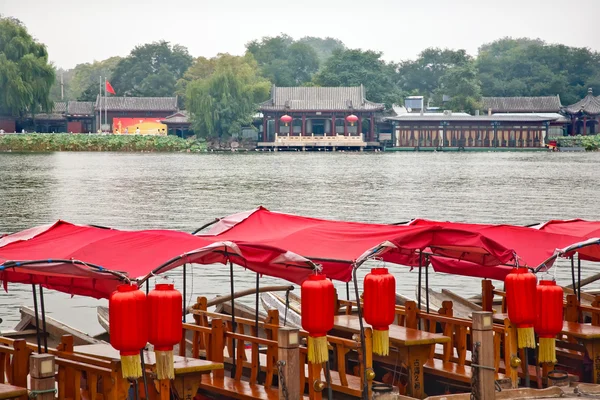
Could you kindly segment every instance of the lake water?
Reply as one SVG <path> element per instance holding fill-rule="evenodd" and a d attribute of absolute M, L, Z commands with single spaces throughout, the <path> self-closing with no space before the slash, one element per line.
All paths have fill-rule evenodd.
<path fill-rule="evenodd" d="M 61 219 L 76 223 L 101 225 L 129 229 L 168 228 L 191 232 L 212 219 L 262 205 L 272 210 L 315 217 L 384 223 L 402 222 L 418 217 L 432 219 L 492 223 L 531 224 L 553 219 L 582 218 L 600 220 L 600 153 L 281 153 L 255 154 L 155 154 L 97 153 L 0 154 L 0 232 L 12 232 Z M 96 321 L 95 306 L 107 302 L 46 291 L 46 309 L 50 315 L 89 333 L 98 333 L 101 329 Z M 188 278 L 188 294 L 212 296 L 229 292 L 228 268 L 221 266 L 198 266 L 193 267 L 193 278 Z M 19 319 L 18 306 L 32 304 L 30 286 L 10 285 L 8 293 L 0 292 L 0 329 L 11 329 Z M 430 278 L 432 288 L 446 287 L 464 295 L 477 294 L 480 289 L 480 280 L 434 273 Z M 413 297 L 418 273 L 403 267 L 395 267 L 398 291 Z M 236 269 L 236 290 L 253 287 L 255 274 Z M 558 272 L 559 282 L 569 283 L 569 275 L 566 262 L 560 262 Z M 172 271 L 170 275 L 181 289 L 180 271 Z M 285 283 L 277 279 L 263 278 L 260 284 Z M 599 267 L 585 264 L 587 276 Z M 344 297 L 345 289 L 340 285 L 340 296 Z"/>

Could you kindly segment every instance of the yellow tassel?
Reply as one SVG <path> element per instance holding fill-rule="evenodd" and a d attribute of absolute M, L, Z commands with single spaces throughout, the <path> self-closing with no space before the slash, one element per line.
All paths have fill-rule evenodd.
<path fill-rule="evenodd" d="M 539 348 L 538 363 L 556 363 L 557 361 L 556 357 L 555 344 L 555 338 L 539 338 Z"/>
<path fill-rule="evenodd" d="M 373 353 L 378 355 L 385 356 L 389 355 L 389 330 L 377 330 L 373 329 Z"/>
<path fill-rule="evenodd" d="M 534 329 L 535 328 L 532 327 L 528 328 L 517 328 L 518 348 L 536 348 Z"/>
<path fill-rule="evenodd" d="M 308 361 L 313 364 L 322 364 L 328 360 L 328 353 L 327 340 L 326 336 L 314 337 L 308 336 Z"/>
<path fill-rule="evenodd" d="M 130 356 L 121 356 L 121 360 L 122 374 L 125 379 L 129 378 L 136 379 L 142 377 L 142 372 L 140 356 L 138 355 L 132 355 Z"/>
<path fill-rule="evenodd" d="M 157 378 L 160 380 L 167 379 L 172 380 L 175 378 L 174 369 L 174 360 L 173 351 L 172 350 L 168 351 L 155 351 L 156 361 L 156 368 Z"/>

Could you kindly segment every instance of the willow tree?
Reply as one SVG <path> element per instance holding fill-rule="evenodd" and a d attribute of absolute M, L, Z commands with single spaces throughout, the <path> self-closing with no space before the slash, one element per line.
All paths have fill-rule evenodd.
<path fill-rule="evenodd" d="M 53 67 L 48 61 L 48 55 L 45 46 L 32 38 L 22 23 L 14 18 L 0 17 L 0 115 L 8 115 L 18 117 L 28 114 L 51 109 L 50 91 L 55 79 L 55 71 Z"/>
<path fill-rule="evenodd" d="M 267 99 L 269 94 L 270 83 L 258 75 L 256 64 L 252 62 L 232 63 L 229 55 L 226 62 L 217 62 L 214 71 L 202 78 L 188 82 L 186 90 L 186 105 L 191 117 L 194 130 L 200 135 L 209 138 L 224 139 L 234 134 L 238 134 L 243 126 L 250 125 L 257 110 L 257 104 Z M 248 57 L 240 57 L 241 60 L 248 60 Z M 235 63 L 235 69 L 230 65 Z"/>

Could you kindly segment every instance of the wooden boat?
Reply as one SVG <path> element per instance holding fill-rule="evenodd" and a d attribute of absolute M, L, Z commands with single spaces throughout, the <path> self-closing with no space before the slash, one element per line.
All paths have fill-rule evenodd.
<path fill-rule="evenodd" d="M 74 340 L 74 345 L 102 344 L 107 342 L 100 339 L 90 336 L 51 317 L 46 316 L 46 327 L 48 347 L 54 347 L 59 343 L 63 335 L 71 335 Z M 12 339 L 25 339 L 28 343 L 37 344 L 35 311 L 30 308 L 22 305 L 19 310 L 21 317 L 20 321 L 13 330 L 4 331 L 0 332 L 0 336 L 6 337 Z M 42 324 L 41 313 L 39 316 L 40 325 Z M 40 337 L 42 335 L 42 326 L 40 326 Z"/>
<path fill-rule="evenodd" d="M 482 311 L 482 307 L 467 299 L 447 289 L 442 289 L 441 292 L 437 292 L 432 289 L 429 289 L 429 310 L 435 312 L 441 308 L 444 301 L 451 301 L 453 304 L 453 309 L 454 317 L 464 319 L 470 319 L 473 311 Z M 421 310 L 425 310 L 427 301 L 427 290 L 422 286 L 421 295 Z M 418 299 L 418 287 L 415 291 L 416 296 Z"/>
<path fill-rule="evenodd" d="M 292 293 L 289 293 L 289 306 L 286 313 L 286 301 L 285 296 L 271 292 L 261 293 L 261 304 L 265 310 L 274 309 L 278 309 L 281 324 L 285 321 L 286 326 L 297 327 L 301 327 L 301 308 L 300 297 Z"/>

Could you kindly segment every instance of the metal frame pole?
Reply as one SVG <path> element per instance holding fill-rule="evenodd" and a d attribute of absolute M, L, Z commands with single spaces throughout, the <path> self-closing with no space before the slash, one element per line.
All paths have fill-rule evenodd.
<path fill-rule="evenodd" d="M 40 302 L 42 318 L 42 332 L 43 334 L 44 352 L 48 354 L 47 334 L 46 318 L 45 313 L 45 309 L 44 296 L 43 289 L 42 285 L 39 286 L 40 296 Z"/>
<path fill-rule="evenodd" d="M 230 272 L 230 279 L 231 301 L 231 313 L 232 329 L 232 333 L 236 333 L 235 310 L 234 292 L 233 263 L 229 260 Z M 232 338 L 232 356 L 233 363 L 231 373 L 231 377 L 234 377 L 236 372 L 236 339 Z"/>
<path fill-rule="evenodd" d="M 183 265 L 183 280 L 182 301 L 182 322 L 186 323 L 185 322 L 187 309 L 186 308 L 186 297 L 187 299 L 186 293 L 186 289 L 187 285 L 186 276 L 187 276 L 186 272 L 187 270 L 185 262 Z"/>
<path fill-rule="evenodd" d="M 36 335 L 38 351 L 38 354 L 41 354 L 41 341 L 40 337 L 39 320 L 38 307 L 37 298 L 37 294 L 35 284 L 32 284 L 33 297 L 36 326 Z"/>
<path fill-rule="evenodd" d="M 426 311 L 429 315 L 430 311 L 430 303 L 429 288 L 428 271 L 429 265 L 427 257 L 426 256 L 425 275 L 425 279 L 426 299 Z"/>
<path fill-rule="evenodd" d="M 418 286 L 417 290 L 418 296 L 418 309 L 421 310 L 422 304 L 421 285 L 422 287 L 422 253 L 420 250 L 419 254 L 419 258 L 418 277 Z"/>

